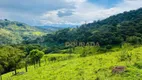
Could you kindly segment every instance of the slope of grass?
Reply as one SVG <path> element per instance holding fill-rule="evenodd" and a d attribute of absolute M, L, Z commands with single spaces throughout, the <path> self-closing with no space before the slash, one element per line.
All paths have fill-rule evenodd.
<path fill-rule="evenodd" d="M 12 72 L 8 73 L 3 75 L 3 80 L 141 80 L 142 78 L 142 47 L 132 48 L 134 47 L 130 47 L 128 48 L 123 48 L 122 50 L 116 51 L 118 50 L 111 52 L 107 52 L 103 54 L 100 54 L 98 53 L 92 56 L 84 57 L 76 57 L 68 60 L 52 62 L 47 62 L 47 64 L 46 64 L 43 62 L 41 67 L 37 67 L 35 68 L 32 66 L 31 65 L 28 69 L 30 70 L 28 72 L 21 75 L 11 76 L 12 74 Z M 126 68 L 125 72 L 121 73 L 115 74 L 112 73 L 112 68 L 116 66 L 125 66 Z M 68 56 L 65 54 L 50 54 L 48 57 L 48 59 L 50 55 L 50 57 L 57 56 Z M 24 67 L 23 69 L 17 70 L 20 72 L 24 71 Z"/>

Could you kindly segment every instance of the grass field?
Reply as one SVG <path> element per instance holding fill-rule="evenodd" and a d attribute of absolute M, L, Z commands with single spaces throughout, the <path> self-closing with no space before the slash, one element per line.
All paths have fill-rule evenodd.
<path fill-rule="evenodd" d="M 28 72 L 25 72 L 24 68 L 18 70 L 18 72 L 23 72 L 25 73 L 13 76 L 12 77 L 12 72 L 7 73 L 2 76 L 3 78 L 3 80 L 142 80 L 142 47 L 133 47 L 129 46 L 128 48 L 119 49 L 115 48 L 113 48 L 113 50 L 109 52 L 103 53 L 95 53 L 95 51 L 93 55 L 90 55 L 85 57 L 81 57 L 77 54 L 81 53 L 82 49 L 78 48 L 77 47 L 74 51 L 78 53 L 74 54 L 51 54 L 45 55 L 42 60 L 42 66 L 40 67 L 39 68 L 37 64 L 35 69 L 34 66 L 29 66 L 28 68 Z M 124 72 L 120 73 L 112 73 L 112 68 L 116 66 L 125 66 L 126 68 Z M 45 61 L 47 58 L 47 62 Z M 96 50 L 91 50 L 94 51 Z"/>

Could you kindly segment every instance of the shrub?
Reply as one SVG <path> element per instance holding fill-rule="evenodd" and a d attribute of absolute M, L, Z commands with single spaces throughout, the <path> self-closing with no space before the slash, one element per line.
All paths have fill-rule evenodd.
<path fill-rule="evenodd" d="M 102 52 L 103 53 L 107 52 L 107 49 L 105 48 L 100 48 L 99 47 L 98 52 Z"/>
<path fill-rule="evenodd" d="M 129 60 L 130 62 L 132 54 L 131 53 L 129 54 L 127 50 L 123 50 L 120 54 L 119 57 L 120 61 L 121 61 Z"/>
<path fill-rule="evenodd" d="M 133 44 L 137 44 L 142 42 L 142 39 L 139 37 L 135 36 L 131 36 L 127 38 L 126 41 Z"/>
<path fill-rule="evenodd" d="M 140 69 L 142 69 L 142 61 L 139 61 L 135 63 L 134 66 L 135 66 Z"/>
<path fill-rule="evenodd" d="M 54 62 L 57 61 L 62 61 L 70 59 L 74 57 L 73 55 L 65 55 L 61 54 L 55 55 L 57 54 L 53 55 L 55 54 L 50 55 L 52 54 L 48 55 L 47 56 L 48 61 Z"/>
<path fill-rule="evenodd" d="M 106 48 L 107 49 L 112 49 L 112 46 L 111 45 L 107 45 Z"/>
<path fill-rule="evenodd" d="M 86 57 L 87 55 L 86 51 L 85 53 L 84 51 L 81 55 L 80 53 L 80 57 Z"/>
<path fill-rule="evenodd" d="M 89 56 L 93 54 L 93 51 L 91 47 L 84 47 L 82 53 L 81 51 L 80 57 L 84 57 Z"/>
<path fill-rule="evenodd" d="M 56 61 L 57 60 L 56 57 L 51 57 L 47 59 L 50 61 Z"/>

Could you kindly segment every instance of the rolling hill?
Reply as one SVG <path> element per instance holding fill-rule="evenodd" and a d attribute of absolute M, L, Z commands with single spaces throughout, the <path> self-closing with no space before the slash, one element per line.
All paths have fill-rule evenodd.
<path fill-rule="evenodd" d="M 15 21 L 10 21 L 6 19 L 4 20 L 0 20 L 0 42 L 1 46 L 3 44 L 18 44 L 22 42 L 22 41 L 33 40 L 37 38 L 38 37 L 40 37 L 49 33 L 51 33 L 59 29 L 57 27 L 56 29 L 54 28 L 50 29 L 52 28 L 45 29 L 41 27 L 36 27 L 30 26 L 26 24 Z"/>
<path fill-rule="evenodd" d="M 53 34 L 47 35 L 43 37 L 45 41 L 43 42 L 48 43 L 53 43 L 64 44 L 66 42 L 71 41 L 88 42 L 98 42 L 102 45 L 115 45 L 120 44 L 125 42 L 129 42 L 133 44 L 138 44 L 142 42 L 142 8 L 140 8 L 140 9 L 122 13 L 120 14 L 115 15 L 100 21 L 95 21 L 92 23 L 84 24 L 79 27 L 75 28 L 68 28 L 61 30 L 60 30 Z"/>

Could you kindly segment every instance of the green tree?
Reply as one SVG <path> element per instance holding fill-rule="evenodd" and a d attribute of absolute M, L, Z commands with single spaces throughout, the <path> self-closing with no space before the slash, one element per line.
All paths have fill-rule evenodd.
<path fill-rule="evenodd" d="M 0 65 L 0 80 L 2 80 L 2 73 L 4 70 L 2 65 Z"/>
<path fill-rule="evenodd" d="M 9 51 L 8 51 L 11 55 L 10 59 L 10 63 L 14 65 L 15 76 L 17 73 L 17 71 L 16 70 L 20 62 L 24 56 L 23 52 L 19 49 L 14 48 L 10 47 L 9 46 Z"/>
<path fill-rule="evenodd" d="M 11 46 L 5 46 L 1 48 L 0 53 L 0 63 L 3 67 L 4 68 L 4 72 L 10 71 L 13 70 L 15 71 L 15 74 L 17 74 L 17 71 L 16 70 L 19 64 L 22 60 L 23 58 L 22 57 L 24 56 L 23 51 L 22 51 L 19 49 L 15 48 Z"/>
<path fill-rule="evenodd" d="M 43 58 L 44 52 L 37 50 L 39 49 L 35 49 L 30 52 L 30 57 L 32 61 L 34 64 L 34 65 L 38 62 L 39 62 L 39 66 L 42 66 L 40 64 L 41 60 L 42 56 Z"/>

